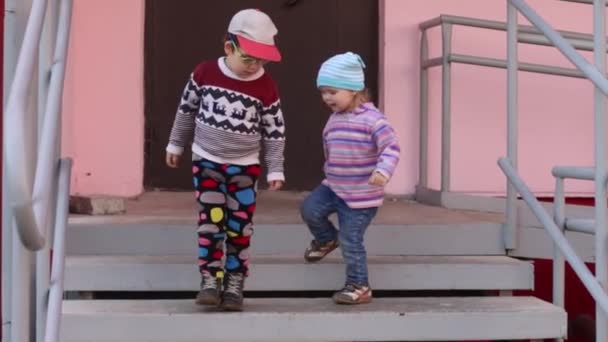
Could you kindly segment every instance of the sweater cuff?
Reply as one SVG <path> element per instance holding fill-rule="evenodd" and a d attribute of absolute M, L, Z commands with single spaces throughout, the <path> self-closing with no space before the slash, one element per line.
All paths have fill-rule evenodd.
<path fill-rule="evenodd" d="M 166 148 L 166 152 L 171 153 L 177 155 L 182 155 L 184 151 L 184 147 L 182 147 L 169 143 L 167 147 Z"/>
<path fill-rule="evenodd" d="M 267 174 L 267 180 L 268 182 L 277 181 L 285 181 L 285 177 L 283 172 L 272 172 Z"/>
<path fill-rule="evenodd" d="M 392 175 L 387 171 L 380 168 L 376 168 L 373 172 L 377 172 L 383 175 L 388 180 L 390 180 Z"/>

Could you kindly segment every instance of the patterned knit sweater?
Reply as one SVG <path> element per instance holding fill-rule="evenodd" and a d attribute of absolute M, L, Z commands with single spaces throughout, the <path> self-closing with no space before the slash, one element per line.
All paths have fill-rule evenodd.
<path fill-rule="evenodd" d="M 390 179 L 399 160 L 400 148 L 393 129 L 384 115 L 376 109 L 372 103 L 366 103 L 349 113 L 333 113 L 327 123 L 323 132 L 326 160 L 324 168 L 326 179 L 322 182 L 330 188 L 352 208 L 367 208 L 381 206 L 384 196 L 384 186 L 369 185 L 368 180 L 373 172 L 377 171 Z"/>
<path fill-rule="evenodd" d="M 285 130 L 278 91 L 273 79 L 262 69 L 257 73 L 246 79 L 238 77 L 227 67 L 223 57 L 215 61 L 206 61 L 199 64 L 193 72 L 183 92 L 171 132 L 169 143 L 166 150 L 171 153 L 182 155 L 185 145 L 191 142 L 194 134 L 192 150 L 195 154 L 218 163 L 241 165 L 259 164 L 260 160 L 259 155 L 262 143 L 264 145 L 265 159 L 268 169 L 268 180 L 284 180 L 283 166 L 284 160 Z"/>

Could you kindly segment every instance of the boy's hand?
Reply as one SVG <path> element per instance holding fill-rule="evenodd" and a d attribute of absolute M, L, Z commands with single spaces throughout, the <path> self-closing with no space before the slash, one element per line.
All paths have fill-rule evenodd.
<path fill-rule="evenodd" d="M 383 186 L 387 184 L 388 180 L 388 178 L 386 177 L 381 173 L 377 171 L 374 171 L 370 177 L 368 183 L 372 185 Z"/>
<path fill-rule="evenodd" d="M 172 154 L 174 153 L 167 152 L 166 155 L 166 164 L 171 168 L 178 168 L 181 157 L 180 155 Z"/>
<path fill-rule="evenodd" d="M 269 181 L 269 190 L 274 191 L 280 190 L 283 186 L 284 185 L 284 181 L 279 180 Z"/>

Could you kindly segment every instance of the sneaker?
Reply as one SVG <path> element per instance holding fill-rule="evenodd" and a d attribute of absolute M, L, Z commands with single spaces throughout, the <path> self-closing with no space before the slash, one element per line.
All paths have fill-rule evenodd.
<path fill-rule="evenodd" d="M 235 273 L 227 273 L 224 279 L 224 291 L 222 297 L 221 308 L 228 311 L 242 311 L 243 307 L 243 302 L 244 298 L 243 293 L 245 277 L 243 273 L 233 272 Z"/>
<path fill-rule="evenodd" d="M 306 249 L 304 257 L 307 262 L 315 262 L 319 261 L 338 247 L 339 244 L 337 240 L 331 240 L 327 242 L 322 243 L 317 240 L 312 240 L 310 246 Z"/>
<path fill-rule="evenodd" d="M 217 306 L 220 302 L 221 284 L 221 278 L 212 276 L 209 272 L 202 272 L 202 278 L 200 288 L 200 292 L 197 294 L 195 302 L 199 305 L 213 305 Z"/>
<path fill-rule="evenodd" d="M 347 284 L 343 289 L 337 292 L 333 295 L 333 299 L 336 304 L 362 304 L 371 302 L 372 298 L 372 291 L 369 286 L 363 285 Z"/>

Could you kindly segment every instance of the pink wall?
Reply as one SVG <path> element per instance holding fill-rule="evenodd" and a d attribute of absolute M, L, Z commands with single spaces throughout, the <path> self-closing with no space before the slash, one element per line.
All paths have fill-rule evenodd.
<path fill-rule="evenodd" d="M 108 194 L 133 197 L 142 191 L 144 122 L 143 108 L 143 48 L 144 0 L 89 0 L 74 2 L 74 18 L 64 105 L 64 154 L 74 157 L 73 192 L 83 194 Z M 403 150 L 402 161 L 388 192 L 399 194 L 412 194 L 418 178 L 419 40 L 418 23 L 442 14 L 450 14 L 505 21 L 506 1 L 470 0 L 381 0 L 381 55 L 382 105 L 398 132 Z M 592 88 L 586 81 L 520 72 L 520 168 L 524 177 L 538 194 L 553 192 L 553 180 L 550 176 L 550 168 L 556 164 L 586 165 L 592 162 Z M 505 70 L 459 65 L 453 65 L 453 127 L 452 180 L 453 190 L 484 194 L 503 193 L 505 181 L 496 164 L 498 157 L 505 154 L 506 76 Z M 528 0 L 549 22 L 562 29 L 584 32 L 591 32 L 591 7 L 552 0 Z M 506 34 L 498 32 L 456 27 L 454 33 L 454 52 L 504 58 Z M 430 74 L 430 183 L 435 188 L 439 185 L 440 69 L 436 67 Z M 551 63 L 564 66 L 570 64 L 551 48 L 519 45 L 521 61 Z M 566 189 L 572 194 L 586 194 L 592 191 L 591 184 L 570 182 Z M 434 29 L 430 35 L 431 56 L 437 56 L 441 46 L 438 30 Z"/>
<path fill-rule="evenodd" d="M 75 159 L 72 181 L 72 192 L 80 194 L 108 194 L 120 196 L 134 196 L 142 192 L 144 123 L 143 100 L 143 50 L 144 0 L 89 0 L 74 2 L 73 20 L 64 98 L 63 153 Z"/>
<path fill-rule="evenodd" d="M 382 90 L 383 106 L 399 133 L 403 150 L 402 161 L 389 189 L 392 193 L 413 193 L 418 177 L 419 115 L 419 23 L 442 14 L 460 15 L 502 21 L 506 20 L 506 1 L 470 0 L 383 0 L 384 37 L 380 45 L 385 47 L 384 62 L 381 68 L 385 82 Z M 587 81 L 520 72 L 519 77 L 520 138 L 519 143 L 520 171 L 533 190 L 539 194 L 552 193 L 555 184 L 550 173 L 552 165 L 587 165 L 593 162 L 592 131 L 592 88 Z M 506 70 L 455 64 L 453 68 L 452 121 L 452 190 L 457 191 L 492 194 L 503 193 L 506 182 L 495 162 L 506 153 Z M 529 0 L 529 4 L 554 26 L 561 29 L 589 33 L 592 29 L 591 6 L 550 0 Z M 504 59 L 506 52 L 506 33 L 456 27 L 453 34 L 454 52 Z M 439 188 L 441 68 L 435 68 L 430 74 L 430 135 L 429 178 L 431 187 Z M 563 66 L 571 66 L 554 48 L 520 45 L 520 60 L 527 62 L 546 63 Z M 572 194 L 592 194 L 592 184 L 569 182 L 566 189 Z M 438 29 L 433 29 L 429 37 L 432 57 L 436 57 L 441 49 L 441 38 Z"/>

